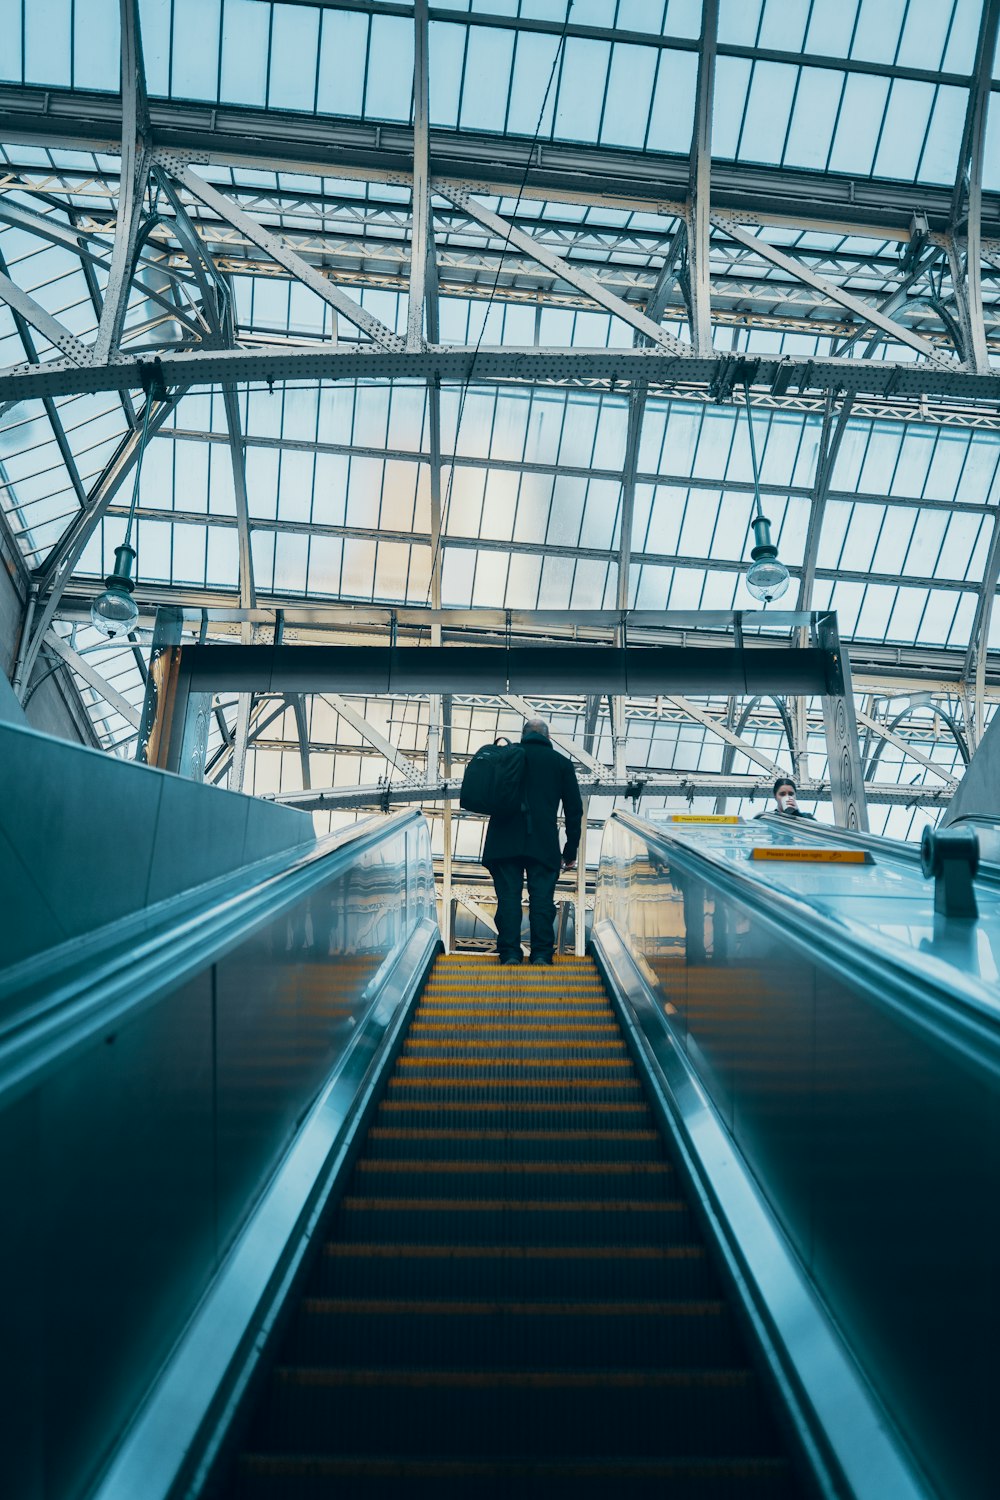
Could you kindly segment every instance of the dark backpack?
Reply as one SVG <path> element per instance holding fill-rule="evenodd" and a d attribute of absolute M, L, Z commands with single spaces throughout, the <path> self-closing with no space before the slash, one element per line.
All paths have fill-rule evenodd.
<path fill-rule="evenodd" d="M 527 762 L 526 753 L 520 745 L 495 743 L 479 749 L 465 768 L 460 795 L 461 808 L 474 812 L 488 814 L 514 814 L 525 811 L 524 786 Z"/>

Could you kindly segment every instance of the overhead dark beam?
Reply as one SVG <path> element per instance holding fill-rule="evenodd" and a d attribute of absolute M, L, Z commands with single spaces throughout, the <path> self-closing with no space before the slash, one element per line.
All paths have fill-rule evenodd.
<path fill-rule="evenodd" d="M 558 683 L 562 692 L 596 691 L 643 695 L 677 691 L 831 693 L 840 689 L 829 655 L 819 648 L 768 646 L 739 647 L 491 646 L 390 646 L 200 645 L 182 647 L 179 672 L 191 692 L 284 693 L 343 691 L 370 693 L 445 691 L 532 694 Z"/>
<path fill-rule="evenodd" d="M 158 146 L 200 153 L 204 159 L 245 159 L 247 165 L 276 169 L 296 164 L 330 175 L 341 169 L 365 169 L 409 186 L 413 159 L 413 131 L 408 126 L 218 104 L 160 100 L 150 101 L 151 126 Z M 682 202 L 688 190 L 689 156 L 550 142 L 535 147 L 531 141 L 482 132 L 435 129 L 430 132 L 431 167 L 435 174 L 475 183 L 488 193 L 491 185 L 525 185 L 526 196 L 545 189 L 581 202 L 614 198 L 643 209 L 666 199 Z M 952 188 L 718 161 L 712 168 L 713 201 L 717 207 L 842 223 L 847 231 L 865 225 L 906 234 L 914 212 L 926 211 L 931 227 L 945 232 L 951 219 Z M 93 151 L 121 141 L 120 97 L 107 93 L 4 85 L 0 90 L 0 132 L 4 139 Z M 1000 193 L 983 194 L 983 236 L 1000 236 Z"/>
<path fill-rule="evenodd" d="M 647 382 L 650 388 L 708 388 L 715 400 L 725 400 L 737 379 L 743 380 L 748 361 L 729 354 L 683 355 L 650 348 L 603 349 L 433 345 L 420 352 L 377 349 L 372 346 L 332 346 L 328 343 L 295 343 L 264 348 L 165 352 L 158 358 L 168 388 L 201 387 L 232 382 L 252 382 L 381 379 L 462 384 L 468 377 L 470 359 L 475 358 L 477 381 L 525 381 L 545 384 Z M 761 358 L 749 361 L 753 387 L 782 393 L 789 389 L 904 398 L 928 394 L 995 404 L 1000 398 L 1000 375 L 978 375 L 923 360 L 909 364 L 850 359 Z M 117 358 L 101 364 L 78 365 L 61 358 L 39 366 L 19 366 L 0 373 L 0 401 L 104 391 L 138 390 L 142 383 L 140 362 L 133 358 Z"/>

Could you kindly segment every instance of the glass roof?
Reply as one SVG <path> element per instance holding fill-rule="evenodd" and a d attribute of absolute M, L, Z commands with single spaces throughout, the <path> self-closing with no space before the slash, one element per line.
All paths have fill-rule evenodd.
<path fill-rule="evenodd" d="M 721 0 L 712 117 L 715 175 L 737 165 L 768 170 L 749 245 L 717 219 L 708 232 L 713 347 L 719 354 L 915 364 L 926 359 L 914 334 L 951 362 L 961 358 L 961 313 L 945 233 L 910 226 L 922 188 L 947 200 L 961 171 L 983 0 Z M 754 500 L 746 405 L 701 389 L 649 390 L 641 409 L 634 483 L 627 483 L 631 399 L 627 385 L 477 378 L 473 354 L 466 381 L 440 387 L 443 605 L 519 609 L 752 609 L 745 582 Z M 428 605 L 433 566 L 431 398 L 425 381 L 387 380 L 239 382 L 237 464 L 220 388 L 188 391 L 150 442 L 142 467 L 136 527 L 138 584 L 148 596 L 206 606 L 239 602 L 239 469 L 244 465 L 254 587 L 263 601 Z M 586 173 L 636 154 L 654 176 L 691 152 L 702 21 L 700 0 L 576 0 L 567 20 L 567 0 L 436 0 L 429 24 L 430 129 L 477 172 L 477 144 L 506 138 L 580 149 L 576 188 L 488 183 L 476 199 L 635 310 L 656 304 L 662 329 L 684 343 L 692 336 L 683 190 L 591 191 Z M 971 642 L 1000 505 L 1000 422 L 995 401 L 857 399 L 847 419 L 826 489 L 815 556 L 807 556 L 824 438 L 838 407 L 797 389 L 755 393 L 752 411 L 764 507 L 793 582 L 814 568 L 810 606 L 835 609 L 851 643 L 964 658 Z M 408 128 L 413 114 L 414 6 L 232 0 L 139 0 L 146 84 L 154 109 L 178 100 Z M 199 286 L 206 265 L 231 300 L 236 347 L 369 343 L 368 335 L 175 180 L 158 163 L 143 204 L 147 222 L 124 315 L 123 357 L 202 345 L 213 336 Z M 235 144 L 202 152 L 194 169 L 396 334 L 407 334 L 413 210 L 406 173 L 368 166 L 330 145 L 320 173 Z M 85 346 L 94 342 L 109 285 L 122 160 L 69 135 L 22 131 L 0 147 L 0 271 Z M 439 193 L 431 205 L 442 345 L 632 350 L 633 324 Z M 101 392 L 0 404 L 0 510 L 28 569 L 39 575 L 99 492 L 122 445 L 134 440 L 140 397 Z M 119 0 L 1 0 L 0 82 L 118 98 Z M 129 483 L 101 505 L 54 626 L 130 705 L 141 706 L 148 631 L 124 648 L 102 645 L 81 613 L 122 541 Z M 631 705 L 628 767 L 707 774 L 723 770 L 723 739 L 672 710 Z M 310 701 L 314 785 L 367 786 L 386 772 L 319 698 Z M 291 711 L 274 719 L 251 754 L 248 785 L 271 794 L 303 784 Z M 62 351 L 0 296 L 0 370 L 62 358 Z M 426 748 L 427 702 L 358 702 L 360 711 L 414 756 Z M 918 706 L 899 731 L 950 776 L 962 774 L 960 747 L 938 717 Z M 1000 239 L 987 234 L 981 271 L 986 361 L 1000 364 Z M 132 754 L 135 726 L 80 677 L 79 687 L 104 744 Z M 509 713 L 495 704 L 456 702 L 455 755 L 460 758 Z M 937 786 L 934 775 L 887 742 L 876 761 L 879 784 Z M 773 703 L 751 712 L 743 736 L 782 764 L 789 750 Z M 1000 191 L 1000 110 L 994 64 L 982 186 Z M 884 805 L 872 812 L 890 831 L 912 835 L 934 810 Z M 840 183 L 837 211 L 796 212 L 810 183 Z M 584 702 L 562 699 L 550 711 L 569 736 L 584 737 Z M 810 772 L 825 775 L 821 712 L 809 705 Z M 876 333 L 849 299 L 887 308 L 898 326 Z M 214 731 L 220 755 L 236 711 L 224 702 Z M 201 244 L 204 266 L 192 265 L 178 212 Z M 596 725 L 595 755 L 612 759 L 607 716 Z M 938 702 L 965 723 L 959 682 Z M 459 852 L 474 856 L 477 825 L 459 826 Z M 766 252 L 772 246 L 808 270 L 801 279 Z M 1000 651 L 1000 611 L 994 611 L 989 646 Z M 737 752 L 733 775 L 760 771 Z"/>

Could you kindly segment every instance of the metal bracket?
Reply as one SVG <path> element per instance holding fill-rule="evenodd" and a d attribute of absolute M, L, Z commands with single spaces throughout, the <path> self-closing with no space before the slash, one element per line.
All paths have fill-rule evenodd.
<path fill-rule="evenodd" d="M 979 916 L 973 883 L 979 865 L 980 851 L 978 836 L 973 829 L 958 827 L 934 830 L 928 825 L 924 828 L 921 844 L 921 866 L 924 876 L 935 881 L 934 912 L 946 917 L 971 919 Z"/>

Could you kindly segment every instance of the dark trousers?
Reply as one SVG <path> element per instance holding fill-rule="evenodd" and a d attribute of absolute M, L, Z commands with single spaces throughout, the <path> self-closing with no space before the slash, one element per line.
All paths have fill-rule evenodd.
<path fill-rule="evenodd" d="M 553 956 L 555 907 L 554 892 L 559 870 L 531 857 L 517 857 L 490 862 L 489 866 L 497 897 L 497 950 L 500 958 L 521 958 L 522 890 L 526 877 L 529 902 L 530 947 L 532 957 L 549 959 Z"/>

